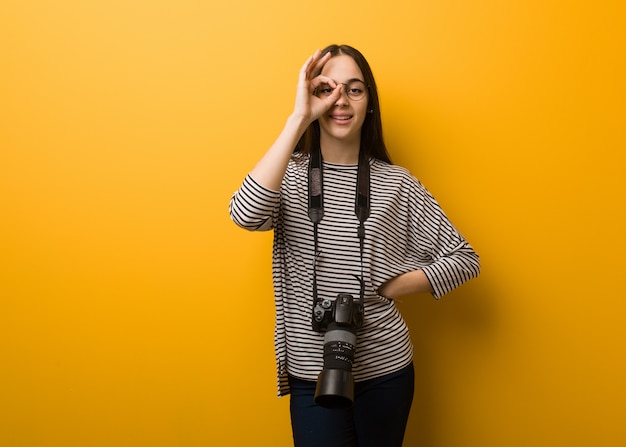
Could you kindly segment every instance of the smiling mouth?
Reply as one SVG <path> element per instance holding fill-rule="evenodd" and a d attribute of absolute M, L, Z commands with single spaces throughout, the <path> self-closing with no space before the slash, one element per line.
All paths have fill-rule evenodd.
<path fill-rule="evenodd" d="M 344 121 L 346 121 L 352 118 L 352 116 L 340 115 L 342 116 L 331 115 L 331 118 L 335 120 Z"/>

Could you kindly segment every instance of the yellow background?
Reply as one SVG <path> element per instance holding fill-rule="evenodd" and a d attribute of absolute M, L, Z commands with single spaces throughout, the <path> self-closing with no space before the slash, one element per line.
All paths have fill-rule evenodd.
<path fill-rule="evenodd" d="M 541 446 L 626 446 L 626 310 L 624 288 L 624 165 L 626 102 L 625 6 L 623 1 L 519 0 L 362 1 L 318 4 L 289 0 L 224 2 L 192 0 L 4 0 L 0 12 L 0 445 L 9 447 L 290 446 L 288 398 L 276 399 L 272 337 L 271 234 L 249 234 L 232 224 L 226 211 L 230 195 L 277 135 L 292 107 L 298 69 L 312 51 L 329 43 L 348 43 L 362 50 L 372 65 L 379 85 L 386 138 L 393 160 L 409 169 L 424 182 L 482 257 L 483 276 L 437 302 L 426 296 L 409 297 L 401 304 L 416 346 L 417 389 L 405 445 L 442 447 Z"/>

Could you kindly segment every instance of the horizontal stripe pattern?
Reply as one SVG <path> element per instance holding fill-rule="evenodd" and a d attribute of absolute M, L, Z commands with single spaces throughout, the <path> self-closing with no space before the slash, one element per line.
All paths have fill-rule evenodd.
<path fill-rule="evenodd" d="M 427 189 L 404 168 L 377 160 L 371 160 L 371 213 L 365 224 L 366 232 L 363 257 L 365 288 L 365 321 L 358 333 L 353 373 L 357 381 L 370 379 L 399 370 L 411 362 L 413 349 L 407 327 L 394 302 L 377 295 L 377 288 L 387 280 L 405 272 L 423 269 L 433 288 L 433 297 L 438 298 L 479 274 L 479 257 L 451 223 Z M 308 194 L 307 180 L 308 156 L 301 156 L 290 161 L 280 191 L 265 189 L 249 175 L 231 199 L 230 214 L 235 223 L 248 230 L 274 230 L 273 275 L 276 309 L 275 344 L 278 375 L 279 396 L 288 394 L 287 372 L 301 379 L 316 380 L 322 368 L 323 335 L 311 330 L 312 290 L 314 253 L 313 226 L 307 214 Z M 324 217 L 318 227 L 318 255 L 316 260 L 318 296 L 334 300 L 338 293 L 350 293 L 357 299 L 360 289 L 361 263 L 359 241 L 357 234 L 358 221 L 354 212 L 357 165 L 339 165 L 323 162 Z"/>

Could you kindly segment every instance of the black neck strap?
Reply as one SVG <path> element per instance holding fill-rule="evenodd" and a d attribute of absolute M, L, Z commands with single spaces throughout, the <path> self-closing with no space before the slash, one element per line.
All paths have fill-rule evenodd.
<path fill-rule="evenodd" d="M 317 299 L 317 288 L 316 267 L 318 254 L 318 225 L 324 216 L 323 199 L 323 161 L 320 147 L 316 147 L 311 150 L 308 173 L 308 187 L 309 191 L 308 206 L 308 215 L 313 223 L 314 231 L 313 289 L 313 301 L 315 306 Z M 364 293 L 365 283 L 363 278 L 364 268 L 363 262 L 365 231 L 364 224 L 370 213 L 370 166 L 369 159 L 361 150 L 359 157 L 356 191 L 355 196 L 355 213 L 359 222 L 357 234 L 360 242 L 360 254 L 361 276 L 356 278 L 360 281 L 360 304 L 364 306 Z"/>

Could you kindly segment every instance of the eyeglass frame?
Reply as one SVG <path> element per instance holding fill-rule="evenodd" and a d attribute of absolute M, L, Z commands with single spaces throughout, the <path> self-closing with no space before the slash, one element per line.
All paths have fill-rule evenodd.
<path fill-rule="evenodd" d="M 340 83 L 333 81 L 338 85 L 343 85 L 343 91 L 350 100 L 357 101 L 362 101 L 365 97 L 369 95 L 369 85 L 362 80 L 358 78 L 354 78 L 344 82 Z M 355 82 L 360 82 L 365 87 L 363 97 L 356 99 L 351 97 L 350 93 L 348 91 L 348 86 Z M 314 90 L 313 95 L 319 97 L 318 92 L 319 86 Z M 330 84 L 324 83 L 325 84 L 330 87 Z"/>

